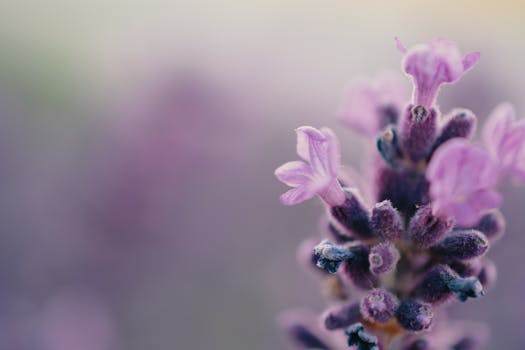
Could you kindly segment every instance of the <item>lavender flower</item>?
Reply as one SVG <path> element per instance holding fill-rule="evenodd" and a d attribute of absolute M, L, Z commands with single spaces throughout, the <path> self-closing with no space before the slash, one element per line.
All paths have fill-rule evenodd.
<path fill-rule="evenodd" d="M 479 146 L 473 145 L 462 139 L 449 141 L 437 150 L 430 162 L 426 175 L 430 183 L 430 194 L 433 199 L 433 205 L 435 212 L 455 218 L 458 224 L 467 226 L 475 224 L 482 214 L 492 209 L 499 207 L 502 201 L 501 195 L 494 188 L 498 180 L 499 167 L 493 161 L 488 152 Z"/>
<path fill-rule="evenodd" d="M 438 92 L 441 85 L 445 83 L 452 83 L 458 80 L 479 60 L 480 54 L 475 52 L 462 56 L 456 44 L 450 41 L 439 39 L 432 40 L 427 44 L 422 44 L 406 49 L 397 38 L 398 48 L 404 54 L 403 67 L 405 73 L 412 76 L 414 84 L 414 88 L 412 100 L 415 105 L 420 105 L 429 108 L 433 106 Z"/>
<path fill-rule="evenodd" d="M 508 103 L 502 103 L 494 109 L 484 126 L 483 131 L 483 141 L 494 161 L 498 162 L 501 171 L 506 171 L 525 179 L 525 169 L 520 166 L 519 158 L 522 154 L 525 144 L 525 119 L 517 121 L 514 109 L 512 105 Z"/>
<path fill-rule="evenodd" d="M 301 161 L 294 161 L 286 163 L 276 169 L 275 176 L 284 183 L 295 188 L 288 191 L 281 196 L 281 202 L 286 205 L 294 205 L 318 195 L 327 203 L 331 205 L 340 205 L 345 201 L 345 197 L 341 187 L 337 180 L 337 175 L 340 165 L 340 153 L 337 139 L 331 130 L 327 128 L 323 128 L 319 130 L 308 126 L 304 126 L 297 129 L 297 154 L 308 163 Z"/>
<path fill-rule="evenodd" d="M 392 74 L 384 74 L 372 83 L 368 81 L 355 81 L 349 87 L 340 112 L 340 118 L 342 122 L 355 131 L 363 135 L 370 137 L 375 137 L 379 131 L 389 124 L 395 124 L 406 100 L 407 94 L 402 84 L 396 76 Z"/>
<path fill-rule="evenodd" d="M 508 175 L 518 175 L 525 166 L 525 122 L 516 122 L 512 108 L 508 105 L 498 106 L 483 130 L 484 146 L 472 143 L 477 122 L 474 113 L 465 109 L 455 109 L 443 116 L 434 104 L 441 84 L 455 82 L 478 61 L 479 53 L 462 56 L 454 43 L 439 39 L 406 50 L 398 41 L 398 45 L 405 55 L 403 66 L 405 72 L 413 77 L 414 89 L 413 100 L 394 104 L 399 107 L 386 120 L 382 102 L 390 100 L 390 92 L 364 85 L 349 98 L 344 123 L 371 138 L 370 145 L 375 141 L 379 155 L 372 161 L 374 174 L 371 178 L 375 204 L 361 199 L 358 187 L 347 188 L 343 183 L 355 185 L 358 181 L 338 180 L 339 152 L 335 135 L 328 129 L 298 128 L 298 153 L 307 163 L 301 161 L 287 163 L 276 170 L 277 179 L 295 188 L 281 196 L 283 204 L 292 205 L 318 195 L 326 205 L 326 218 L 322 230 L 325 238 L 316 244 L 311 239 L 301 246 L 301 258 L 310 268 L 315 267 L 336 292 L 330 294 L 334 302 L 321 317 L 321 330 L 311 326 L 306 327 L 308 320 L 296 320 L 293 328 L 287 327 L 293 341 L 301 348 L 346 349 L 342 336 L 346 336 L 348 346 L 360 350 L 475 349 L 482 345 L 486 336 L 485 329 L 468 327 L 462 323 L 448 328 L 444 308 L 454 300 L 464 301 L 481 298 L 496 280 L 496 267 L 483 256 L 505 231 L 505 221 L 498 209 L 503 200 L 496 186 Z"/>

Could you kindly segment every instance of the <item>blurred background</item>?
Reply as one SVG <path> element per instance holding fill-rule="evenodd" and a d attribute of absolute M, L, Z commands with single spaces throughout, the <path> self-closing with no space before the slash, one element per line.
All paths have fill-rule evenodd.
<path fill-rule="evenodd" d="M 0 349 L 57 350 L 288 349 L 286 340 L 275 325 L 276 314 L 285 309 L 305 306 L 319 312 L 324 303 L 317 281 L 296 264 L 296 247 L 302 239 L 316 234 L 321 205 L 316 200 L 289 209 L 277 201 L 284 188 L 273 176 L 273 170 L 282 163 L 296 158 L 294 127 L 304 124 L 333 126 L 341 141 L 346 162 L 359 162 L 363 139 L 346 130 L 335 118 L 346 84 L 353 78 L 373 76 L 384 69 L 400 70 L 400 56 L 392 40 L 397 34 L 407 46 L 439 36 L 457 41 L 463 51 L 481 50 L 481 62 L 456 85 L 445 87 L 439 101 L 443 112 L 459 105 L 473 110 L 481 120 L 501 101 L 512 101 L 519 112 L 525 112 L 524 4 L 518 1 L 327 1 L 293 0 L 237 1 L 205 1 L 43 0 L 27 1 L 1 0 L 0 7 Z M 525 349 L 523 329 L 525 274 L 520 265 L 523 260 L 525 188 L 503 187 L 506 197 L 503 209 L 508 221 L 508 233 L 490 253 L 500 270 L 498 285 L 484 299 L 453 308 L 456 315 L 489 323 L 493 333 L 488 348 Z"/>

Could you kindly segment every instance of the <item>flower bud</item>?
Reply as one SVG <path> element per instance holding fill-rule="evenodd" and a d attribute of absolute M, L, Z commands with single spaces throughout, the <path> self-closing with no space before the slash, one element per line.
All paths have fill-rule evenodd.
<path fill-rule="evenodd" d="M 361 323 L 356 323 L 346 329 L 345 333 L 348 338 L 348 346 L 356 346 L 356 350 L 379 350 L 378 341 L 377 337 L 374 336 L 367 332 L 364 327 Z"/>
<path fill-rule="evenodd" d="M 438 304 L 443 302 L 450 298 L 455 293 L 460 301 L 466 301 L 469 297 L 476 298 L 484 295 L 483 289 L 477 278 L 473 277 L 462 278 L 456 275 L 450 268 L 445 265 L 437 265 L 425 275 L 412 292 L 412 296 L 432 304 Z"/>
<path fill-rule="evenodd" d="M 398 240 L 402 237 L 404 231 L 403 222 L 399 213 L 392 205 L 392 203 L 388 200 L 384 200 L 384 201 L 377 203 L 372 210 L 371 221 L 372 233 L 383 240 L 394 242 Z"/>
<path fill-rule="evenodd" d="M 412 106 L 412 105 L 407 108 L 405 114 L 403 122 L 402 120 L 401 139 L 402 149 L 412 161 L 417 161 L 422 159 L 426 159 L 435 140 L 437 127 L 436 123 L 437 117 L 437 113 L 434 108 L 428 109 L 421 105 Z"/>
<path fill-rule="evenodd" d="M 341 263 L 346 260 L 351 259 L 353 256 L 352 252 L 347 248 L 340 246 L 338 246 L 328 240 L 324 240 L 320 243 L 314 247 L 313 252 L 314 259 L 316 262 L 316 266 L 330 273 L 336 273 Z"/>
<path fill-rule="evenodd" d="M 361 315 L 367 320 L 372 322 L 385 323 L 394 316 L 399 302 L 396 296 L 384 289 L 374 289 L 367 294 L 362 300 L 360 305 Z"/>
<path fill-rule="evenodd" d="M 492 242 L 500 239 L 504 235 L 506 225 L 505 220 L 501 212 L 496 210 L 486 214 L 482 216 L 477 224 L 474 228 L 475 229 L 481 232 Z"/>
<path fill-rule="evenodd" d="M 400 256 L 398 251 L 395 246 L 390 243 L 381 243 L 371 248 L 368 258 L 370 266 L 370 271 L 375 275 L 377 275 L 392 271 L 395 268 Z"/>
<path fill-rule="evenodd" d="M 411 331 L 419 331 L 427 329 L 431 326 L 433 317 L 433 312 L 431 306 L 411 299 L 409 299 L 401 302 L 396 312 L 396 317 L 400 325 L 405 329 Z"/>
<path fill-rule="evenodd" d="M 420 208 L 411 219 L 408 230 L 408 235 L 415 246 L 422 248 L 427 248 L 440 240 L 444 236 L 451 231 L 454 222 L 448 218 L 437 216 L 432 213 L 432 209 L 430 205 L 427 205 Z"/>
<path fill-rule="evenodd" d="M 359 321 L 361 317 L 359 303 L 349 303 L 341 306 L 338 306 L 327 311 L 325 313 L 322 318 L 324 321 L 325 328 L 329 330 L 342 329 L 347 327 Z"/>
<path fill-rule="evenodd" d="M 488 250 L 489 244 L 485 236 L 477 230 L 457 230 L 435 245 L 430 248 L 432 253 L 438 258 L 445 260 L 466 260 L 481 256 Z"/>
<path fill-rule="evenodd" d="M 350 231 L 352 234 L 361 239 L 370 239 L 372 236 L 368 210 L 363 205 L 356 192 L 352 190 L 345 190 L 346 198 L 345 202 L 339 206 L 334 206 L 329 209 L 334 219 L 344 228 Z"/>
<path fill-rule="evenodd" d="M 345 261 L 342 266 L 342 274 L 349 279 L 359 288 L 367 290 L 373 288 L 377 283 L 377 278 L 371 273 L 370 268 L 369 259 L 368 261 L 369 251 L 365 246 L 360 245 L 351 247 L 350 249 L 353 255 L 352 259 Z"/>
<path fill-rule="evenodd" d="M 455 109 L 445 116 L 446 120 L 432 148 L 432 151 L 436 150 L 441 145 L 450 139 L 459 137 L 466 138 L 471 138 L 476 128 L 477 120 L 472 111 L 465 109 Z"/>

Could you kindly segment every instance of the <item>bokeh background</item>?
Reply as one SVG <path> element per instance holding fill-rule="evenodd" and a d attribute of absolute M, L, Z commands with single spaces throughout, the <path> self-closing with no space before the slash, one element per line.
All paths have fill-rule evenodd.
<path fill-rule="evenodd" d="M 444 89 L 439 102 L 443 111 L 459 105 L 472 109 L 482 120 L 498 102 L 509 100 L 525 114 L 525 39 L 524 4 L 519 1 L 313 1 L 309 0 L 221 1 L 40 0 L 30 1 L 3 0 L 0 7 L 0 349 L 12 350 L 287 349 L 288 345 L 274 322 L 279 311 L 303 306 L 318 311 L 324 306 L 318 282 L 298 267 L 294 253 L 301 239 L 315 234 L 322 205 L 314 201 L 291 208 L 281 206 L 277 198 L 285 188 L 273 178 L 274 167 L 294 158 L 294 127 L 305 124 L 333 126 L 341 139 L 346 162 L 358 162 L 363 140 L 340 125 L 335 116 L 348 81 L 387 69 L 400 70 L 400 56 L 392 41 L 397 34 L 408 45 L 440 36 L 457 41 L 464 51 L 481 50 L 483 59 L 460 83 Z M 504 185 L 508 234 L 490 253 L 500 270 L 498 286 L 482 300 L 454 307 L 454 314 L 490 323 L 493 338 L 487 349 L 525 349 L 523 330 L 525 275 L 523 267 L 525 189 Z"/>

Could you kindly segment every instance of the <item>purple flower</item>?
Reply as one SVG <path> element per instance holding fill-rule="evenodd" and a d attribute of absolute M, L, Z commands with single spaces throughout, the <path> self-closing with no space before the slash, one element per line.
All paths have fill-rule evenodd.
<path fill-rule="evenodd" d="M 435 39 L 426 44 L 420 44 L 407 49 L 403 45 L 396 37 L 397 46 L 404 55 L 404 59 L 402 65 L 404 70 L 407 74 L 412 76 L 414 84 L 413 99 L 414 104 L 424 106 L 428 108 L 432 107 L 434 103 L 441 84 L 446 83 L 452 83 L 458 80 L 478 61 L 480 56 L 479 52 L 473 52 L 463 56 L 454 42 L 449 41 L 442 39 Z"/>
<path fill-rule="evenodd" d="M 493 162 L 491 157 L 483 148 L 469 144 L 465 139 L 455 139 L 446 143 L 436 151 L 427 169 L 426 176 L 430 183 L 430 194 L 433 200 L 433 209 L 438 214 L 453 217 L 459 225 L 467 226 L 476 224 L 481 215 L 491 209 L 497 208 L 502 202 L 501 196 L 493 187 L 498 179 L 498 168 Z"/>
<path fill-rule="evenodd" d="M 286 163 L 279 167 L 275 171 L 275 176 L 282 182 L 289 186 L 294 188 L 284 193 L 280 198 L 282 203 L 286 205 L 294 205 L 318 195 L 330 206 L 335 206 L 343 204 L 346 198 L 341 186 L 337 180 L 337 176 L 340 166 L 340 153 L 338 141 L 333 131 L 328 128 L 322 128 L 319 130 L 309 126 L 303 126 L 296 129 L 297 135 L 297 154 L 305 161 L 294 161 Z"/>
<path fill-rule="evenodd" d="M 495 108 L 489 117 L 484 126 L 482 134 L 484 143 L 488 151 L 499 164 L 501 170 L 511 172 L 525 180 L 525 167 L 521 167 L 522 163 L 519 162 L 519 157 L 523 154 L 525 145 L 525 119 L 517 121 L 513 106 L 509 103 L 502 103 Z"/>
<path fill-rule="evenodd" d="M 384 126 L 396 122 L 401 110 L 406 102 L 408 94 L 399 78 L 393 74 L 385 74 L 373 82 L 361 80 L 351 83 L 346 94 L 339 114 L 341 119 L 348 127 L 361 134 L 374 137 Z"/>

